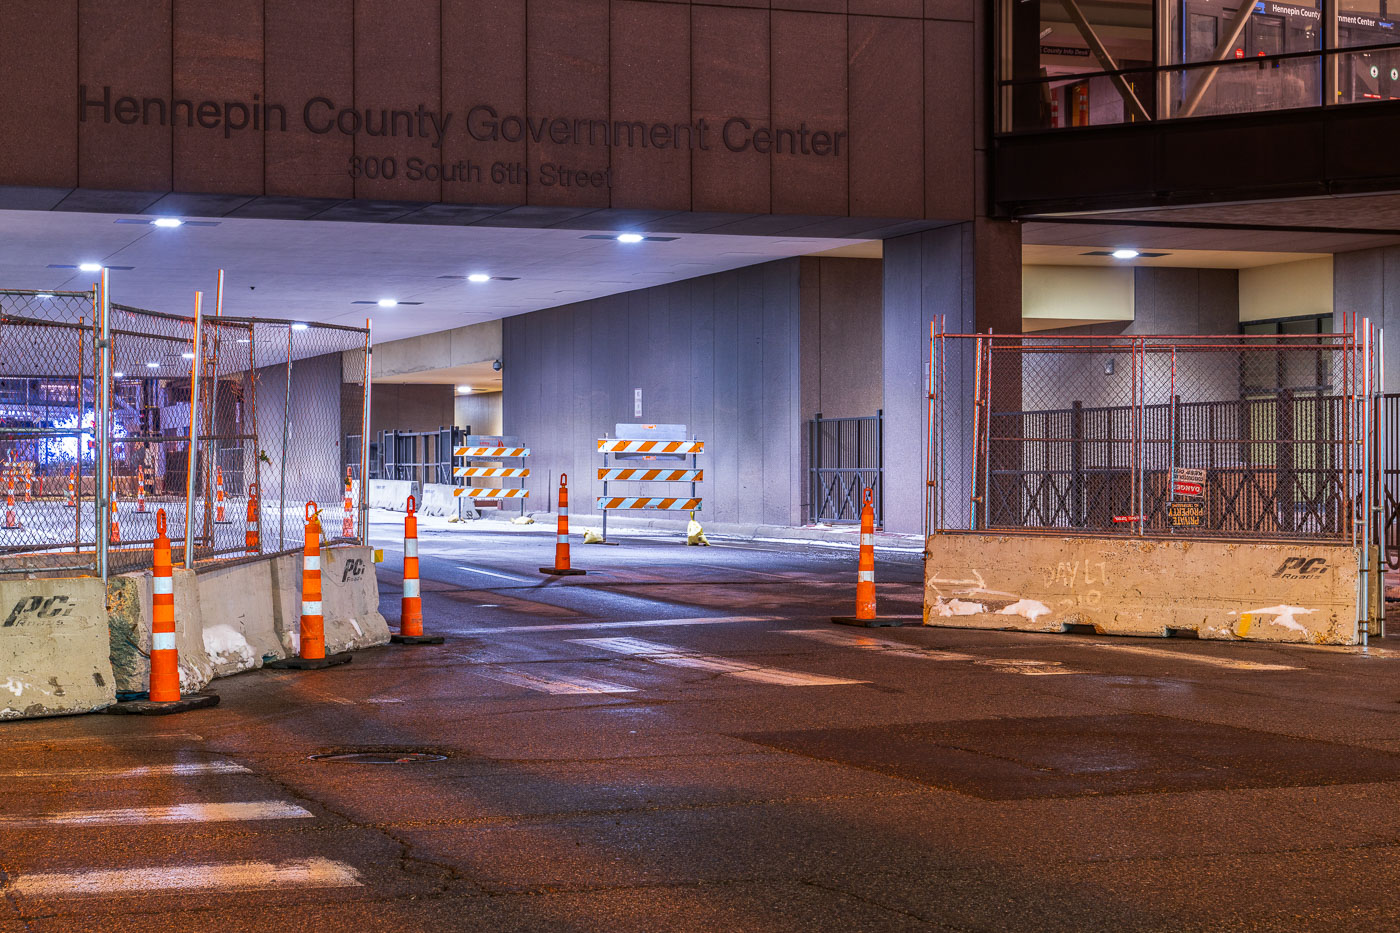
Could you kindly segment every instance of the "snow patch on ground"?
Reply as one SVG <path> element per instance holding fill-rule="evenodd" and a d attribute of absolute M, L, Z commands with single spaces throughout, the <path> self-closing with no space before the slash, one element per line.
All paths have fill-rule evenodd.
<path fill-rule="evenodd" d="M 1039 601 L 1026 599 L 1022 599 L 999 610 L 998 614 L 1005 615 L 1020 615 L 1033 622 L 1040 616 L 1050 613 L 1049 607 Z"/>

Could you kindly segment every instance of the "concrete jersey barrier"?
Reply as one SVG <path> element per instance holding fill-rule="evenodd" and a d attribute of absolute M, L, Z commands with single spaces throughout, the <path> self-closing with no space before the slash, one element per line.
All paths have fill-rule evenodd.
<path fill-rule="evenodd" d="M 1195 632 L 1201 638 L 1346 645 L 1357 643 L 1359 558 L 1355 548 L 1334 545 L 1249 543 L 966 533 L 929 536 L 925 572 L 924 621 L 927 625 L 1062 633 L 1071 625 L 1090 625 L 1101 634 L 1165 636 L 1172 630 Z"/>
<path fill-rule="evenodd" d="M 115 703 L 116 679 L 110 662 L 105 590 L 100 580 L 88 578 L 0 581 L 0 702 L 0 719 L 29 718 L 95 711 Z"/>
<path fill-rule="evenodd" d="M 406 511 L 406 504 L 408 497 L 414 494 L 415 483 L 408 481 L 386 480 L 377 480 L 371 479 L 369 490 L 369 505 L 374 508 L 379 508 L 397 511 Z"/>
<path fill-rule="evenodd" d="M 275 629 L 272 561 L 259 560 L 226 567 L 214 567 L 198 572 L 199 599 L 202 615 L 204 646 L 213 666 L 214 676 L 221 677 L 260 667 L 267 661 L 288 657 L 287 653 Z"/>
<path fill-rule="evenodd" d="M 322 599 L 326 650 L 328 654 L 387 644 L 390 638 L 388 624 L 378 609 L 379 599 L 375 566 L 372 560 L 372 549 L 363 545 L 324 547 L 321 552 Z M 275 631 L 288 656 L 298 653 L 300 633 L 302 555 L 292 554 L 280 557 L 272 562 Z"/>
<path fill-rule="evenodd" d="M 423 515 L 455 517 L 459 515 L 459 499 L 455 496 L 453 491 L 455 487 L 444 484 L 423 484 L 421 501 L 417 503 L 417 511 Z"/>
<path fill-rule="evenodd" d="M 110 636 L 110 660 L 118 691 L 136 693 L 149 690 L 152 610 L 152 573 L 147 571 L 110 577 L 107 585 L 108 621 Z M 188 694 L 202 691 L 215 676 L 214 668 L 206 651 L 199 587 L 196 572 L 176 567 L 172 575 L 181 694 Z"/>

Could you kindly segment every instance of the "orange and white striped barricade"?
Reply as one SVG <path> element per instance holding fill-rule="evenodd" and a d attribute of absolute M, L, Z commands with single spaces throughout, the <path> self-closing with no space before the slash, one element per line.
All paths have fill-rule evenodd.
<path fill-rule="evenodd" d="M 615 429 L 618 436 L 599 439 L 596 446 L 604 458 L 603 467 L 597 470 L 597 479 L 602 482 L 602 495 L 596 498 L 595 507 L 602 515 L 602 534 L 606 544 L 608 513 L 612 511 L 641 510 L 694 512 L 703 508 L 703 499 L 697 495 L 697 483 L 704 481 L 704 471 L 698 467 L 698 455 L 705 452 L 705 441 L 685 437 L 686 425 L 639 425 L 617 424 Z M 688 495 L 643 495 L 619 496 L 609 491 L 609 484 L 618 482 L 647 483 L 689 483 Z M 668 462 L 671 466 L 657 465 Z"/>
<path fill-rule="evenodd" d="M 157 509 L 152 576 L 152 613 L 148 699 L 122 702 L 106 710 L 112 713 L 158 715 L 214 706 L 219 702 L 219 696 L 207 692 L 185 696 L 181 695 L 176 629 L 173 568 L 171 558 L 171 542 L 167 535 L 167 521 L 164 509 Z"/>
<path fill-rule="evenodd" d="M 257 484 L 252 482 L 248 487 L 248 498 L 246 510 L 245 553 L 249 555 L 255 555 L 261 552 L 260 533 L 260 507 Z"/>
<path fill-rule="evenodd" d="M 444 644 L 443 636 L 427 636 L 423 635 L 421 596 L 420 588 L 416 507 L 416 499 L 411 496 L 407 498 L 404 530 L 403 559 L 403 593 L 401 607 L 400 632 L 391 636 L 391 642 L 399 644 L 416 645 Z"/>
<path fill-rule="evenodd" d="M 303 552 L 302 593 L 302 608 L 300 620 L 298 656 L 269 662 L 263 665 L 269 668 L 307 670 L 321 669 L 349 662 L 352 658 L 348 652 L 328 656 L 325 651 L 322 580 L 320 563 L 322 530 L 318 511 L 315 502 L 307 502 L 305 508 L 305 540 Z"/>
<path fill-rule="evenodd" d="M 145 499 L 145 479 L 144 468 L 138 465 L 137 481 L 137 506 L 134 512 L 145 515 L 148 511 Z"/>
<path fill-rule="evenodd" d="M 519 500 L 521 513 L 524 514 L 529 493 L 523 486 L 523 480 L 531 475 L 530 468 L 523 466 L 488 466 L 474 465 L 471 461 L 487 461 L 522 460 L 531 456 L 531 449 L 514 443 L 515 439 L 501 436 L 468 435 L 467 446 L 456 446 L 453 451 L 454 462 L 453 479 L 467 479 L 467 485 L 453 489 L 454 497 L 470 499 L 474 508 L 499 507 L 503 500 Z M 506 486 L 504 480 L 519 480 L 521 486 Z M 466 461 L 461 466 L 455 465 L 457 458 Z"/>
<path fill-rule="evenodd" d="M 561 473 L 559 483 L 557 512 L 558 518 L 555 553 L 555 563 L 553 567 L 539 567 L 541 573 L 557 576 L 566 576 L 585 575 L 586 571 L 571 567 L 569 538 L 569 503 L 567 485 L 567 474 Z"/>
<path fill-rule="evenodd" d="M 23 525 L 18 519 L 14 495 L 14 481 L 12 473 L 7 476 L 6 483 L 6 499 L 4 529 L 8 531 L 14 531 L 23 530 Z"/>
<path fill-rule="evenodd" d="M 856 612 L 854 616 L 831 617 L 834 623 L 864 627 L 897 627 L 903 624 L 901 620 L 878 617 L 876 611 L 876 597 L 874 573 L 874 524 L 873 489 L 865 488 L 860 526 L 860 538 L 856 593 Z"/>
<path fill-rule="evenodd" d="M 231 524 L 232 520 L 227 517 L 225 507 L 224 483 L 223 480 L 222 467 L 216 468 L 216 501 L 215 524 Z"/>

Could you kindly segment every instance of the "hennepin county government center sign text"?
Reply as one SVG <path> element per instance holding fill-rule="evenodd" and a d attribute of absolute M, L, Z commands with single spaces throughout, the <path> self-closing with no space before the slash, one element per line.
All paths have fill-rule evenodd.
<path fill-rule="evenodd" d="M 738 115 L 713 123 L 703 117 L 686 123 L 615 120 L 572 116 L 505 113 L 486 103 L 478 104 L 461 114 L 418 105 L 413 109 L 342 107 L 326 96 L 308 98 L 290 119 L 287 105 L 265 101 L 256 93 L 250 101 L 218 101 L 118 95 L 107 85 L 98 93 L 81 84 L 78 90 L 78 121 L 150 126 L 182 126 L 220 132 L 225 139 L 244 132 L 286 132 L 297 123 L 311 134 L 420 139 L 439 151 L 451 134 L 465 134 L 477 142 L 528 142 L 566 146 L 743 152 L 796 156 L 841 157 L 850 137 L 846 130 L 814 129 L 802 121 L 796 126 L 771 127 Z M 489 175 L 494 183 L 524 184 L 524 165 L 497 163 L 489 167 L 464 159 L 446 162 L 425 152 L 431 158 L 409 157 L 401 164 L 392 156 L 355 155 L 346 168 L 353 177 L 479 182 Z M 539 182 L 547 186 L 610 187 L 612 170 L 574 171 L 548 162 L 540 166 Z"/>

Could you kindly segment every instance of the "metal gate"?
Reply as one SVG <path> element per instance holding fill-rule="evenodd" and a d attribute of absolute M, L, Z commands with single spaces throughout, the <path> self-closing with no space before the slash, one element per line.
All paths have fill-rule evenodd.
<path fill-rule="evenodd" d="M 864 489 L 873 489 L 875 524 L 882 527 L 883 413 L 881 409 L 873 416 L 825 420 L 819 412 L 808 422 L 809 484 L 809 523 L 848 524 L 859 523 Z"/>
<path fill-rule="evenodd" d="M 381 431 L 375 445 L 380 479 L 413 481 L 422 484 L 453 485 L 453 451 L 471 429 L 452 427 L 423 432 Z"/>

